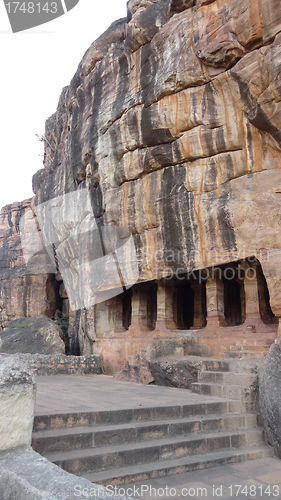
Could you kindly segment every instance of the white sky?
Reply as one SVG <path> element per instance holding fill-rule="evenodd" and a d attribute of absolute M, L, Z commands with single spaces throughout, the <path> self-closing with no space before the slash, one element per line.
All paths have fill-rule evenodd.
<path fill-rule="evenodd" d="M 1 68 L 0 91 L 1 104 L 0 139 L 1 154 L 0 159 L 0 208 L 7 204 L 17 201 L 21 201 L 32 196 L 32 175 L 42 167 L 43 146 L 34 135 L 44 133 L 45 119 L 55 112 L 62 88 L 68 85 L 89 45 L 116 20 L 126 16 L 126 0 L 81 0 L 70 12 L 51 22 L 17 34 L 12 33 L 4 5 L 0 0 L 0 40 Z"/>

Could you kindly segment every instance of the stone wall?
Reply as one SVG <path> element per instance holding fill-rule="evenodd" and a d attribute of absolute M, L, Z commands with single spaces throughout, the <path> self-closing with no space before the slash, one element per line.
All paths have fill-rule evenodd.
<path fill-rule="evenodd" d="M 26 354 L 17 354 L 13 356 L 10 355 L 0 354 L 0 363 L 8 357 L 14 359 L 18 359 L 24 362 L 29 368 L 34 375 L 46 376 L 55 375 L 73 375 L 96 374 L 102 374 L 101 363 L 101 359 L 99 355 L 95 354 L 87 356 L 68 356 L 60 354 L 50 355 L 34 354 L 36 355 Z"/>

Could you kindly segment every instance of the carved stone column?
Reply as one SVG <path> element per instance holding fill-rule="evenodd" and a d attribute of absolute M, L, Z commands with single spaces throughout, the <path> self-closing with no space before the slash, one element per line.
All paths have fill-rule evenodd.
<path fill-rule="evenodd" d="M 245 260 L 239 266 L 244 272 L 244 280 L 245 302 L 245 322 L 253 325 L 257 324 L 261 322 L 260 306 L 259 289 L 262 286 L 261 281 L 261 274 L 260 267 L 257 261 L 251 262 L 251 263 Z"/>
<path fill-rule="evenodd" d="M 212 269 L 211 274 L 208 278 L 206 284 L 206 294 L 207 316 L 207 327 L 218 328 L 222 326 L 227 326 L 225 321 L 224 308 L 224 285 L 222 279 L 222 273 L 221 269 L 217 268 L 218 269 Z"/>
<path fill-rule="evenodd" d="M 246 317 L 246 300 L 245 295 L 244 280 L 237 277 L 236 280 L 237 284 L 238 282 L 240 286 L 240 292 L 241 310 L 241 321 L 242 325 L 245 321 Z"/>
<path fill-rule="evenodd" d="M 123 325 L 123 305 L 122 300 L 123 296 L 122 294 L 115 297 L 112 305 L 113 309 L 113 314 L 114 328 L 115 332 L 121 332 L 126 331 Z"/>
<path fill-rule="evenodd" d="M 257 277 L 258 269 L 257 263 L 251 263 L 244 261 L 241 266 L 245 273 L 244 279 L 246 314 L 246 318 L 250 314 L 260 314 L 259 303 L 258 276 Z"/>
<path fill-rule="evenodd" d="M 166 326 L 168 330 L 172 330 L 173 331 L 177 329 L 177 326 L 174 320 L 174 283 L 172 280 L 164 280 L 165 294 L 165 312 Z M 157 299 L 158 301 L 158 296 Z"/>
<path fill-rule="evenodd" d="M 166 324 L 166 320 L 172 319 L 173 311 L 172 296 L 169 292 L 169 285 L 167 284 L 167 280 L 163 279 L 157 281 L 157 318 L 155 328 L 158 332 L 169 334 L 169 331 Z M 170 323 L 171 325 L 171 320 Z"/>
<path fill-rule="evenodd" d="M 193 281 L 195 282 L 191 282 L 191 287 L 194 293 L 194 318 L 193 325 L 191 328 L 192 330 L 203 329 L 206 325 L 206 319 L 205 308 L 206 304 L 205 293 L 205 284 L 197 282 Z"/>
<path fill-rule="evenodd" d="M 131 324 L 128 331 L 134 331 L 138 330 L 143 331 L 147 330 L 147 299 L 144 293 L 143 294 L 143 289 L 142 284 L 136 284 L 132 289 L 132 305 Z"/>

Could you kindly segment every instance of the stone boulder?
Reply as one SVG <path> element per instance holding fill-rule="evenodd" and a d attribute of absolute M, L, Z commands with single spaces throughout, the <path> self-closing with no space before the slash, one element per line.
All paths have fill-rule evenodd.
<path fill-rule="evenodd" d="M 8 451 L 0 456 L 0 496 L 1 500 L 71 500 L 91 498 L 99 500 L 109 499 L 114 500 L 132 500 L 132 498 L 119 495 L 117 496 L 113 495 L 113 491 L 106 490 L 103 486 L 89 482 L 88 480 L 68 473 L 46 459 L 31 449 L 20 449 Z"/>
<path fill-rule="evenodd" d="M 0 413 L 1 417 L 0 422 L 0 452 L 14 448 L 31 445 L 31 440 L 33 424 L 35 400 L 35 392 L 36 388 L 34 378 L 29 368 L 22 360 L 14 358 L 3 358 L 0 364 Z"/>
<path fill-rule="evenodd" d="M 273 446 L 277 455 L 281 458 L 281 336 L 279 336 L 271 347 L 267 356 L 262 361 L 259 366 L 258 372 L 259 384 L 259 397 L 260 413 L 269 443 Z"/>
<path fill-rule="evenodd" d="M 191 384 L 198 381 L 198 373 L 202 367 L 202 362 L 194 361 L 185 356 L 180 357 L 176 356 L 169 356 L 158 359 L 151 360 L 149 363 L 149 368 L 156 384 L 157 385 L 187 389 L 191 389 Z"/>
<path fill-rule="evenodd" d="M 65 346 L 63 340 L 63 333 L 60 327 L 53 321 L 49 318 L 43 315 L 39 315 L 32 318 L 23 318 L 11 321 L 6 329 L 1 332 L 0 337 L 0 352 L 12 354 L 18 353 L 43 354 L 64 354 L 65 350 Z"/>

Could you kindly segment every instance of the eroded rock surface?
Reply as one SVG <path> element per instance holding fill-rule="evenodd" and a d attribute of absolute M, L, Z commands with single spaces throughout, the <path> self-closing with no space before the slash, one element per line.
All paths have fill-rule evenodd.
<path fill-rule="evenodd" d="M 58 300 L 57 285 L 53 274 L 48 273 L 48 269 L 43 260 L 35 262 L 35 259 L 27 268 L 21 244 L 21 237 L 19 227 L 21 218 L 31 210 L 32 200 L 25 200 L 23 202 L 5 206 L 0 213 L 0 328 L 1 330 L 7 326 L 9 321 L 23 317 L 30 317 L 43 314 L 51 318 L 57 308 Z M 34 239 L 34 235 L 30 234 L 30 243 Z M 28 232 L 24 233 L 28 236 Z"/>
<path fill-rule="evenodd" d="M 33 425 L 35 398 L 35 380 L 28 366 L 21 360 L 12 358 L 1 359 L 0 368 L 0 411 L 1 415 L 0 424 L 0 452 L 14 448 L 31 445 L 31 437 Z"/>
<path fill-rule="evenodd" d="M 260 364 L 258 372 L 259 384 L 259 398 L 260 412 L 267 434 L 269 442 L 274 448 L 277 455 L 281 458 L 281 393 L 280 389 L 281 385 L 281 336 L 279 336 L 275 343 L 271 347 L 268 354 Z"/>
<path fill-rule="evenodd" d="M 45 165 L 48 174 L 36 188 L 36 203 L 86 185 L 91 195 L 95 214 L 101 224 L 126 226 L 132 232 L 137 247 L 141 282 L 166 275 L 167 268 L 200 269 L 210 265 L 240 258 L 244 255 L 255 255 L 261 260 L 270 291 L 271 304 L 275 313 L 281 314 L 279 300 L 280 278 L 277 271 L 280 255 L 279 213 L 280 209 L 280 109 L 281 7 L 275 0 L 264 0 L 258 4 L 251 0 L 213 1 L 181 2 L 130 2 L 131 19 L 118 21 L 87 51 L 69 87 L 63 91 L 57 112 L 47 121 Z"/>
<path fill-rule="evenodd" d="M 98 226 L 125 226 L 133 236 L 136 248 L 140 282 L 156 280 L 179 271 L 183 273 L 254 256 L 259 260 L 269 289 L 270 303 L 273 313 L 281 318 L 281 237 L 280 233 L 281 153 L 281 6 L 279 0 L 129 0 L 127 18 L 117 21 L 88 49 L 69 86 L 63 89 L 57 110 L 46 122 L 44 168 L 33 177 L 34 206 L 64 194 L 86 188 L 91 199 L 91 205 Z M 138 354 L 148 340 L 148 336 L 131 331 L 127 335 L 117 315 L 114 298 L 73 314 L 70 321 L 72 341 L 76 353 L 92 353 L 94 341 L 98 351 L 108 356 L 107 365 L 112 364 L 114 356 L 120 360 Z M 103 290 L 112 286 L 109 281 L 99 284 Z M 66 210 L 61 209 L 61 220 L 67 217 Z M 63 243 L 66 247 L 70 242 L 67 237 Z"/>
<path fill-rule="evenodd" d="M 198 372 L 201 367 L 198 362 L 194 363 L 190 362 L 188 358 L 180 357 L 170 357 L 153 360 L 149 364 L 149 368 L 156 384 L 157 385 L 182 388 L 185 389 L 191 389 L 191 384 L 198 381 Z"/>
<path fill-rule="evenodd" d="M 65 353 L 65 346 L 63 340 L 63 333 L 60 327 L 53 321 L 45 316 L 42 315 L 31 318 L 24 318 L 11 321 L 6 329 L 4 329 L 0 335 L 0 352 L 13 354 L 17 353 L 44 354 L 61 354 Z"/>
<path fill-rule="evenodd" d="M 19 449 L 0 455 L 0 488 L 1 500 L 74 500 L 78 498 L 96 498 L 99 500 L 106 498 L 112 498 L 112 500 L 130 500 L 130 497 L 118 496 L 113 495 L 114 490 L 109 492 L 104 487 L 92 483 L 85 479 L 66 472 L 37 453 L 30 449 Z"/>

